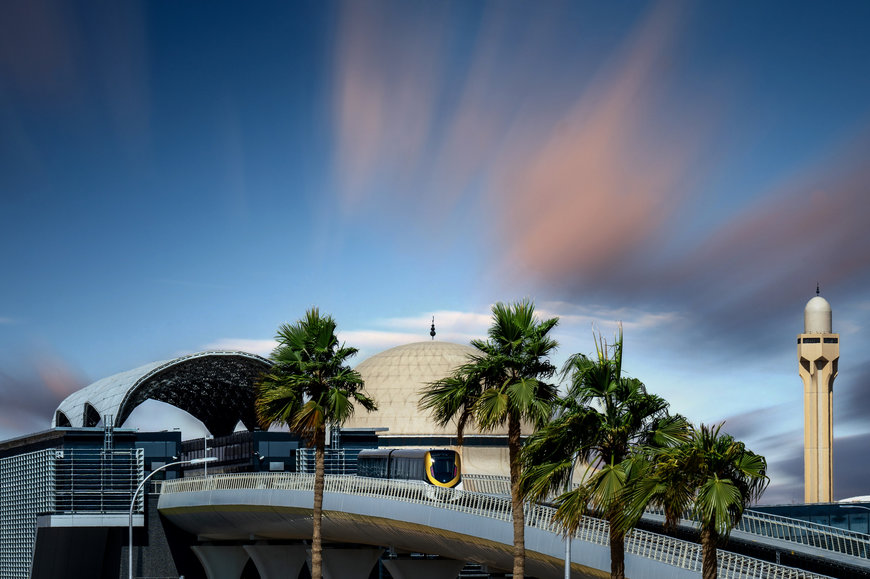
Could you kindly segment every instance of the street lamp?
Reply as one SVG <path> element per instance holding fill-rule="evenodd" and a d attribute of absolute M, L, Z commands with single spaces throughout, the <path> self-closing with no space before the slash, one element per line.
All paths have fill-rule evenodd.
<path fill-rule="evenodd" d="M 151 477 L 163 470 L 176 466 L 188 464 L 193 465 L 216 461 L 218 457 L 206 457 L 187 460 L 183 460 L 169 463 L 156 468 L 147 476 L 140 483 L 134 493 L 131 500 L 129 512 L 128 556 L 129 554 L 128 565 L 129 579 L 133 579 L 133 512 L 136 500 L 140 491 Z"/>

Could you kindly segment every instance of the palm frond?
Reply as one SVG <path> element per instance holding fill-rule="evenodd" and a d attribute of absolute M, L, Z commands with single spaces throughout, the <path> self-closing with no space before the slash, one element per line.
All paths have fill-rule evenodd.
<path fill-rule="evenodd" d="M 507 420 L 511 409 L 510 398 L 508 394 L 497 389 L 491 388 L 483 391 L 474 406 L 474 412 L 478 423 L 483 430 L 491 430 L 504 424 Z"/>
<path fill-rule="evenodd" d="M 272 366 L 258 381 L 255 405 L 259 422 L 264 429 L 273 424 L 286 424 L 304 436 L 311 437 L 316 430 L 327 423 L 340 424 L 353 414 L 355 402 L 370 411 L 376 409 L 376 403 L 365 394 L 363 381 L 359 373 L 347 366 L 347 360 L 357 353 L 357 349 L 339 343 L 335 333 L 337 324 L 331 316 L 321 314 L 317 308 L 310 308 L 300 320 L 293 324 L 284 324 L 279 327 L 276 337 L 278 344 L 271 354 Z"/>

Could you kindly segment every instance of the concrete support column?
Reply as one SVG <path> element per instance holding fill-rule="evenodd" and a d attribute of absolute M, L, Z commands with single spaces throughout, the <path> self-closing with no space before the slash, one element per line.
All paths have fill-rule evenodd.
<path fill-rule="evenodd" d="M 282 579 L 298 577 L 301 568 L 306 563 L 308 550 L 305 545 L 299 544 L 297 545 L 247 545 L 243 548 L 254 562 L 262 579 Z"/>
<path fill-rule="evenodd" d="M 374 565 L 383 553 L 383 549 L 377 548 L 323 548 L 323 579 L 367 579 Z M 310 548 L 309 551 L 308 549 L 310 567 Z"/>
<path fill-rule="evenodd" d="M 465 564 L 465 562 L 447 559 L 384 559 L 384 565 L 392 576 L 396 579 L 455 579 Z"/>
<path fill-rule="evenodd" d="M 239 579 L 249 558 L 248 554 L 242 546 L 233 545 L 221 546 L 192 546 L 191 548 L 201 563 L 209 579 Z"/>

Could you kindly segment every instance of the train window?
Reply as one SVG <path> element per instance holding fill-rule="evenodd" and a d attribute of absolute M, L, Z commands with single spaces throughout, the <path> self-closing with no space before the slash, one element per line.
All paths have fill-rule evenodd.
<path fill-rule="evenodd" d="M 457 476 L 455 461 L 450 456 L 436 456 L 432 455 L 431 475 L 440 482 L 447 483 Z"/>

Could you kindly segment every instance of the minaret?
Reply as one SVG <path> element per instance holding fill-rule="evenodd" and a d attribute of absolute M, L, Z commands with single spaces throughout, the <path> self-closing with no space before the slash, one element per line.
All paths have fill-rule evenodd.
<path fill-rule="evenodd" d="M 806 305 L 804 315 L 804 333 L 798 335 L 799 373 L 804 383 L 804 418 L 805 422 L 804 443 L 805 503 L 833 502 L 832 465 L 832 389 L 838 370 L 839 348 L 839 334 L 832 333 L 832 311 L 829 302 L 821 297 L 817 285 L 816 294 Z"/>

